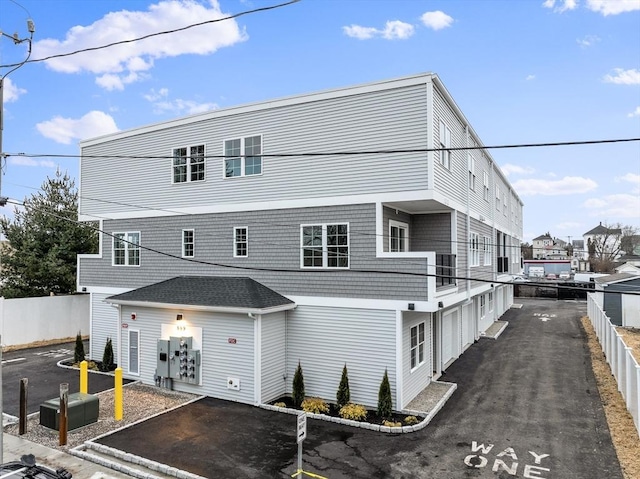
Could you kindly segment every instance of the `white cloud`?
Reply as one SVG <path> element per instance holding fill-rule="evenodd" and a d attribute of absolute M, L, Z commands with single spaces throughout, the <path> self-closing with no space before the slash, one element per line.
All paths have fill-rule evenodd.
<path fill-rule="evenodd" d="M 36 124 L 36 128 L 42 135 L 59 143 L 66 144 L 70 144 L 74 139 L 77 140 L 103 135 L 119 131 L 113 118 L 109 115 L 100 111 L 91 111 L 79 119 L 65 118 L 57 116 L 50 120 Z"/>
<path fill-rule="evenodd" d="M 637 106 L 635 110 L 627 115 L 630 118 L 637 117 L 635 116 L 640 116 L 640 106 Z"/>
<path fill-rule="evenodd" d="M 595 35 L 587 35 L 582 38 L 580 38 L 576 39 L 576 41 L 580 46 L 584 47 L 588 47 L 592 46 L 600 41 L 599 37 Z"/>
<path fill-rule="evenodd" d="M 583 207 L 589 210 L 589 216 L 602 217 L 638 218 L 638 211 L 640 211 L 640 196 L 629 194 L 615 194 L 597 198 L 593 198 L 588 200 L 583 203 Z"/>
<path fill-rule="evenodd" d="M 631 11 L 640 10 L 640 2 L 637 0 L 587 0 L 586 5 L 592 11 L 600 13 L 605 16 L 618 14 Z"/>
<path fill-rule="evenodd" d="M 546 0 L 542 3 L 544 7 L 553 9 L 554 12 L 563 13 L 564 11 L 576 9 L 577 5 L 577 0 Z"/>
<path fill-rule="evenodd" d="M 525 175 L 534 173 L 536 171 L 531 167 L 524 167 L 517 165 L 510 164 L 506 164 L 501 167 L 502 172 L 507 176 L 511 174 L 520 174 Z"/>
<path fill-rule="evenodd" d="M 525 80 L 530 81 L 534 80 L 536 77 L 537 76 L 531 74 L 529 75 L 525 78 Z"/>
<path fill-rule="evenodd" d="M 125 85 L 146 78 L 145 73 L 152 69 L 155 59 L 190 54 L 206 55 L 249 38 L 233 19 L 191 28 L 178 33 L 156 36 L 143 40 L 114 46 L 107 49 L 48 60 L 46 65 L 54 71 L 68 73 L 89 72 L 97 76 L 96 83 L 107 90 L 122 90 Z M 208 0 L 209 5 L 191 0 L 165 0 L 149 6 L 147 11 L 135 11 L 123 10 L 109 13 L 89 26 L 72 26 L 63 40 L 46 39 L 33 43 L 34 59 L 102 45 L 184 27 L 188 25 L 225 17 L 216 0 Z"/>
<path fill-rule="evenodd" d="M 592 179 L 580 177 L 571 177 L 567 176 L 558 180 L 530 179 L 524 179 L 515 181 L 513 185 L 518 194 L 522 196 L 533 196 L 537 195 L 548 196 L 571 195 L 585 193 L 593 190 L 597 187 L 597 183 Z"/>
<path fill-rule="evenodd" d="M 626 182 L 630 183 L 633 187 L 632 193 L 636 194 L 640 194 L 640 174 L 631 173 L 627 173 L 627 174 L 621 177 L 617 177 L 615 181 L 622 182 Z"/>
<path fill-rule="evenodd" d="M 151 89 L 149 93 L 143 96 L 147 101 L 153 102 L 157 101 L 168 96 L 169 90 L 166 88 L 161 88 L 160 90 L 156 91 L 155 89 Z"/>
<path fill-rule="evenodd" d="M 5 78 L 3 82 L 3 89 L 4 101 L 7 103 L 14 102 L 23 94 L 27 93 L 27 90 L 18 87 L 12 82 L 10 78 Z"/>
<path fill-rule="evenodd" d="M 609 83 L 631 85 L 635 85 L 640 84 L 640 70 L 634 69 L 625 70 L 621 68 L 614 68 L 614 75 L 608 74 L 603 78 L 603 82 Z"/>
<path fill-rule="evenodd" d="M 412 36 L 415 30 L 413 25 L 397 20 L 392 21 L 387 21 L 384 29 L 379 29 L 372 27 L 365 27 L 357 25 L 343 26 L 343 32 L 348 36 L 362 40 L 366 40 L 376 37 L 381 37 L 388 40 L 406 39 Z"/>
<path fill-rule="evenodd" d="M 142 96 L 147 100 L 153 104 L 154 113 L 161 114 L 168 112 L 176 114 L 195 114 L 219 108 L 217 104 L 208 102 L 200 103 L 189 100 L 178 99 L 170 100 L 169 98 L 169 91 L 166 87 L 159 90 L 151 89 L 149 93 Z"/>
<path fill-rule="evenodd" d="M 450 27 L 454 20 L 451 16 L 450 16 L 441 11 L 431 11 L 423 14 L 420 18 L 424 25 L 436 31 L 445 28 Z"/>
<path fill-rule="evenodd" d="M 56 163 L 50 160 L 43 160 L 41 159 L 37 160 L 33 158 L 20 156 L 13 156 L 8 159 L 9 164 L 14 165 L 20 166 L 37 167 L 42 167 L 53 168 L 58 167 Z"/>

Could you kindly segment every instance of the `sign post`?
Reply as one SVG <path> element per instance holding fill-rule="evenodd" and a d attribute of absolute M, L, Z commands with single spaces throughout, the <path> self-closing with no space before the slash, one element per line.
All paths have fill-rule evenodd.
<path fill-rule="evenodd" d="M 301 474 L 303 470 L 302 465 L 303 442 L 306 437 L 307 429 L 307 416 L 305 412 L 297 416 L 297 432 L 298 454 L 298 465 L 297 472 Z"/>

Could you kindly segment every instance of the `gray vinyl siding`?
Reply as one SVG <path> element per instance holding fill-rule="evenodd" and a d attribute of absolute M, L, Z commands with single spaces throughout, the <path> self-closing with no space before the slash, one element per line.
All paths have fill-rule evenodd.
<path fill-rule="evenodd" d="M 300 361 L 303 372 L 306 395 L 320 397 L 334 403 L 343 367 L 347 365 L 352 402 L 371 407 L 377 407 L 378 391 L 386 367 L 396 408 L 396 382 L 395 311 L 304 306 L 299 306 L 295 310 L 287 311 L 287 393 L 291 392 L 292 382 L 296 367 Z"/>
<path fill-rule="evenodd" d="M 409 251 L 419 251 L 416 247 L 412 224 L 412 215 L 402 211 L 397 210 L 387 207 L 383 207 L 383 233 L 384 237 L 383 248 L 384 253 L 389 251 L 389 221 L 391 220 L 406 223 L 409 227 L 408 236 L 409 234 Z"/>
<path fill-rule="evenodd" d="M 475 161 L 475 167 L 473 171 L 475 174 L 475 189 L 473 190 L 469 189 L 469 203 L 471 211 L 477 212 L 486 216 L 488 212 L 488 208 L 486 208 L 486 203 L 483 198 L 483 171 L 487 168 L 484 168 L 484 159 L 481 150 L 469 150 L 467 153 L 467 162 L 469 154 Z M 479 145 L 470 137 L 470 145 L 476 147 Z"/>
<path fill-rule="evenodd" d="M 140 255 L 142 264 L 138 267 L 111 266 L 112 242 L 110 237 L 104 237 L 102 258 L 80 258 L 80 285 L 136 288 L 181 275 L 248 276 L 285 295 L 294 295 L 427 300 L 427 277 L 398 274 L 403 272 L 426 273 L 426 258 L 376 258 L 375 204 L 349 206 L 305 208 L 258 212 L 228 213 L 125 220 L 104 221 L 103 227 L 106 232 L 140 230 L 142 246 L 175 256 L 171 257 L 142 249 Z M 350 270 L 305 270 L 300 268 L 300 224 L 342 223 L 350 223 Z M 233 258 L 233 226 L 248 226 L 249 253 L 247 258 Z M 185 228 L 195 229 L 195 261 L 186 261 L 181 258 L 181 231 Z M 266 271 L 228 268 L 219 265 L 255 268 L 277 269 L 283 271 Z"/>
<path fill-rule="evenodd" d="M 405 223 L 409 226 L 409 251 L 416 252 L 431 251 L 442 254 L 450 254 L 451 250 L 451 213 L 417 214 L 410 214 L 400 211 L 396 212 L 395 208 L 383 207 L 383 229 L 385 238 L 383 251 L 389 252 L 389 221 L 392 220 Z"/>
<path fill-rule="evenodd" d="M 216 205 L 291 199 L 399 191 L 422 190 L 427 187 L 427 168 L 426 153 L 365 154 L 349 156 L 289 157 L 277 156 L 263 157 L 263 175 L 223 179 L 223 158 L 208 158 L 206 162 L 206 181 L 172 184 L 172 149 L 183 146 L 205 144 L 205 155 L 223 155 L 223 140 L 262 134 L 263 154 L 310 152 L 427 149 L 427 108 L 425 83 L 380 91 L 325 99 L 217 117 L 205 118 L 195 115 L 188 123 L 180 125 L 168 124 L 166 128 L 148 132 L 131 131 L 131 135 L 115 139 L 105 138 L 104 142 L 82 148 L 80 197 L 80 214 L 104 215 L 108 213 L 156 209 L 163 210 L 212 204 Z M 124 156 L 126 161 L 115 157 Z"/>
<path fill-rule="evenodd" d="M 89 358 L 97 360 L 102 360 L 103 354 L 107 339 L 111 337 L 114 347 L 114 353 L 117 357 L 117 338 L 119 322 L 118 313 L 118 309 L 103 301 L 107 297 L 112 294 L 95 293 L 91 293 L 91 318 L 90 345 Z"/>
<path fill-rule="evenodd" d="M 467 266 L 468 268 L 469 242 L 469 230 L 466 223 L 466 215 L 458 212 L 456 216 L 457 228 L 457 241 L 454 245 L 456 257 L 456 265 L 457 267 L 456 276 L 461 277 L 467 277 L 468 273 Z M 467 290 L 467 281 L 463 280 L 457 280 L 458 291 L 462 292 Z"/>
<path fill-rule="evenodd" d="M 263 316 L 261 322 L 261 398 L 262 402 L 268 402 L 285 395 L 286 389 L 286 384 L 283 378 L 286 374 L 286 312 L 280 312 Z"/>
<path fill-rule="evenodd" d="M 404 406 L 417 396 L 429 383 L 431 379 L 433 369 L 432 360 L 432 346 L 431 315 L 427 313 L 419 313 L 403 312 L 402 343 L 403 396 L 402 398 Z M 425 322 L 425 363 L 411 371 L 411 328 L 421 322 Z"/>
<path fill-rule="evenodd" d="M 188 327 L 202 328 L 203 332 L 201 355 L 201 386 L 174 380 L 172 385 L 175 390 L 205 395 L 254 405 L 254 320 L 244 315 L 190 311 L 185 314 Z M 156 368 L 157 340 L 161 338 L 161 327 L 163 323 L 173 325 L 176 321 L 177 310 L 165 309 L 130 307 L 122 306 L 123 317 L 129 317 L 130 313 L 135 311 L 137 318 L 134 325 L 131 321 L 129 327 L 140 330 L 140 376 L 136 378 L 147 384 L 153 384 Z M 240 378 L 241 391 L 234 391 L 227 388 L 227 377 Z M 123 360 L 125 363 L 128 349 L 128 336 L 122 333 Z M 236 344 L 230 344 L 227 338 L 236 338 Z M 127 371 L 128 364 L 123 364 L 123 370 Z"/>

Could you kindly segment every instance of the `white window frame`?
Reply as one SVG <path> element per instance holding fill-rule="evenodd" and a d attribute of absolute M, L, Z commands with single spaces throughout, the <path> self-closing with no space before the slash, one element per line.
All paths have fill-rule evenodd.
<path fill-rule="evenodd" d="M 206 144 L 197 144 L 178 147 L 172 149 L 172 167 L 171 171 L 173 184 L 179 184 L 195 182 L 201 182 L 206 180 Z M 184 181 L 176 181 L 176 168 L 178 168 L 182 166 L 185 170 L 186 177 Z M 194 156 L 192 149 L 195 148 L 202 148 L 202 155 L 196 153 Z M 193 179 L 193 175 L 199 171 L 202 171 L 202 178 Z M 185 149 L 185 155 L 176 156 L 176 151 L 180 150 Z M 176 164 L 176 159 L 184 159 L 184 164 Z M 197 171 L 195 167 L 198 167 Z M 200 169 L 200 164 L 202 168 Z"/>
<path fill-rule="evenodd" d="M 479 253 L 479 234 L 472 231 L 469 235 L 469 263 L 470 267 L 480 266 Z"/>
<path fill-rule="evenodd" d="M 504 216 L 507 216 L 508 212 L 507 201 L 507 197 L 506 193 L 504 193 L 502 194 L 503 204 L 503 212 Z"/>
<path fill-rule="evenodd" d="M 409 252 L 409 226 L 407 223 L 401 222 L 394 220 L 389 220 L 389 252 Z M 393 232 L 394 228 L 404 233 L 404 236 L 396 236 L 395 238 L 397 241 L 399 246 L 397 249 L 392 248 L 394 237 Z"/>
<path fill-rule="evenodd" d="M 182 258 L 193 258 L 195 255 L 195 229 L 182 229 Z M 188 242 L 185 237 L 186 233 L 191 233 L 191 240 L 192 241 Z M 187 254 L 187 246 L 191 246 L 191 254 Z"/>
<path fill-rule="evenodd" d="M 128 373 L 133 375 L 140 376 L 141 363 L 140 344 L 140 329 L 127 329 L 127 363 Z M 133 370 L 131 367 L 131 362 L 132 356 L 134 352 L 137 354 L 137 370 Z M 134 349 L 132 349 L 132 342 L 131 338 L 133 332 L 137 334 L 137 339 L 136 344 Z"/>
<path fill-rule="evenodd" d="M 485 201 L 489 202 L 489 177 L 488 172 L 484 171 L 483 172 L 483 188 L 484 188 L 483 192 L 483 196 Z"/>
<path fill-rule="evenodd" d="M 493 291 L 489 291 L 488 294 L 488 312 L 491 313 L 494 309 L 494 298 Z"/>
<path fill-rule="evenodd" d="M 480 296 L 480 318 L 484 318 L 486 315 L 486 298 L 484 294 L 483 294 L 481 295 Z"/>
<path fill-rule="evenodd" d="M 350 224 L 347 222 L 337 222 L 335 223 L 327 223 L 321 224 L 317 223 L 311 224 L 301 224 L 300 229 L 300 267 L 303 269 L 350 269 Z M 346 245 L 328 245 L 328 238 L 327 229 L 331 226 L 346 226 L 347 230 L 346 235 Z M 346 248 L 347 252 L 346 258 L 347 266 L 329 266 L 329 258 L 334 259 L 329 253 L 329 248 Z M 311 227 L 321 228 L 321 245 L 304 245 L 304 229 Z M 304 266 L 305 254 L 305 250 L 320 250 L 322 259 L 322 266 Z"/>
<path fill-rule="evenodd" d="M 496 196 L 495 202 L 496 210 L 499 211 L 500 211 L 501 203 L 501 197 L 499 185 L 498 187 L 496 184 L 495 189 L 495 198 Z"/>
<path fill-rule="evenodd" d="M 426 322 L 423 321 L 415 325 L 410 328 L 410 369 L 412 373 L 414 371 L 425 363 L 426 361 L 425 347 L 426 341 Z M 414 330 L 415 332 L 415 345 L 414 342 Z M 422 338 L 420 337 L 420 333 L 422 333 Z"/>
<path fill-rule="evenodd" d="M 451 170 L 451 151 L 448 149 L 451 148 L 451 131 L 442 119 L 439 122 L 439 135 L 440 157 L 440 162 L 446 169 Z"/>
<path fill-rule="evenodd" d="M 469 188 L 472 192 L 476 190 L 476 172 L 475 174 L 476 166 L 476 162 L 474 157 L 469 153 L 468 155 L 469 171 Z"/>
<path fill-rule="evenodd" d="M 233 232 L 233 256 L 241 258 L 248 257 L 248 226 L 241 226 L 239 227 L 234 227 Z M 242 230 L 244 230 L 244 241 L 238 241 L 238 233 Z M 244 244 L 244 248 L 245 254 L 239 254 L 238 248 Z"/>
<path fill-rule="evenodd" d="M 112 266 L 139 267 L 141 263 L 141 234 L 138 230 L 134 232 L 112 232 Z M 117 239 L 122 240 L 124 247 L 124 263 L 116 263 L 116 247 L 115 243 Z M 137 250 L 137 263 L 130 263 L 130 252 L 133 252 Z M 137 244 L 133 239 L 130 235 L 137 235 Z"/>
<path fill-rule="evenodd" d="M 484 266 L 490 266 L 492 263 L 492 250 L 491 246 L 490 237 L 485 235 L 484 237 L 483 235 L 483 262 Z"/>
<path fill-rule="evenodd" d="M 222 173 L 224 179 L 240 178 L 244 177 L 261 176 L 264 171 L 264 164 L 263 159 L 264 149 L 263 134 L 257 134 L 255 135 L 245 135 L 241 137 L 227 139 L 223 140 L 223 150 Z M 260 150 L 259 154 L 249 155 L 247 151 L 246 141 L 251 138 L 260 138 Z M 240 141 L 240 154 L 236 157 L 227 157 L 227 142 L 231 141 Z M 247 174 L 247 157 L 259 158 L 260 168 L 260 172 Z M 229 160 L 240 161 L 240 175 L 227 175 L 227 163 Z"/>

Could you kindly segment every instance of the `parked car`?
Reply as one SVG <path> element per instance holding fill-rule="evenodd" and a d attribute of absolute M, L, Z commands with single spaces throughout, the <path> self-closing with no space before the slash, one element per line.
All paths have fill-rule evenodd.
<path fill-rule="evenodd" d="M 0 477 L 14 478 L 51 479 L 71 479 L 73 475 L 64 469 L 54 470 L 44 466 L 40 466 L 36 465 L 35 457 L 31 454 L 21 456 L 21 461 L 14 461 L 5 463 L 0 466 Z"/>
<path fill-rule="evenodd" d="M 559 273 L 558 278 L 562 280 L 567 280 L 571 279 L 571 273 L 567 271 L 564 271 Z"/>
<path fill-rule="evenodd" d="M 524 282 L 529 282 L 531 281 L 527 278 L 521 275 L 517 275 L 513 277 L 512 281 L 515 282 L 519 283 Z"/>
<path fill-rule="evenodd" d="M 557 279 L 557 275 L 554 273 L 550 273 L 546 275 L 546 279 L 549 280 L 555 280 Z"/>

